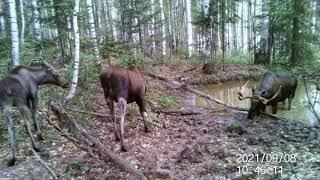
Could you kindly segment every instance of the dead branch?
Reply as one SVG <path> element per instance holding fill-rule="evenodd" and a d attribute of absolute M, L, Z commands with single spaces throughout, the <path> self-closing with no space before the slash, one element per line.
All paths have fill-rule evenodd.
<path fill-rule="evenodd" d="M 93 143 L 99 152 L 99 153 L 101 157 L 104 161 L 110 161 L 112 162 L 124 171 L 128 172 L 135 176 L 136 178 L 141 179 L 146 179 L 146 178 L 142 173 L 138 171 L 134 168 L 130 166 L 129 162 L 125 159 L 122 158 L 108 149 L 97 139 L 89 134 L 81 125 L 77 123 L 77 121 L 74 117 L 69 114 L 66 113 L 65 110 L 58 106 L 52 104 L 51 107 L 54 113 L 61 118 L 72 123 L 81 134 L 91 142 Z"/>
<path fill-rule="evenodd" d="M 320 121 L 320 119 L 316 111 L 312 102 L 311 101 L 310 96 L 309 98 L 309 93 L 307 87 L 305 77 L 303 77 L 303 80 L 306 93 L 309 105 L 310 105 L 312 113 L 314 114 L 318 121 L 319 123 Z M 315 100 L 316 102 L 316 99 Z"/>
<path fill-rule="evenodd" d="M 167 109 L 161 109 L 158 111 L 165 114 L 176 115 L 174 114 L 184 116 L 193 115 L 197 115 L 202 114 L 202 112 L 189 110 L 183 110 Z"/>
<path fill-rule="evenodd" d="M 49 167 L 47 163 L 41 159 L 37 152 L 32 148 L 31 149 L 32 151 L 39 162 L 53 175 L 54 179 L 58 179 L 56 175 L 53 170 Z"/>
<path fill-rule="evenodd" d="M 184 73 L 198 69 L 196 68 L 198 67 L 194 67 L 183 71 Z"/>
<path fill-rule="evenodd" d="M 65 110 L 76 112 L 80 113 L 87 114 L 95 116 L 107 117 L 111 117 L 111 116 L 107 114 L 103 114 L 92 112 L 85 111 L 81 110 L 77 110 L 69 108 L 65 108 Z"/>

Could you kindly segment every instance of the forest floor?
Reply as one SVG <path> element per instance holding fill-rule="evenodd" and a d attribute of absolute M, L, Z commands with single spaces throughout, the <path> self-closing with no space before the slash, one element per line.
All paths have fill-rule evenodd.
<path fill-rule="evenodd" d="M 126 117 L 126 124 L 128 152 L 121 152 L 120 147 L 120 142 L 115 141 L 112 122 L 109 118 L 92 116 L 84 119 L 83 125 L 109 149 L 127 159 L 131 165 L 139 170 L 149 179 L 278 179 L 282 178 L 295 179 L 320 179 L 320 126 L 310 127 L 296 121 L 276 120 L 262 115 L 254 120 L 248 120 L 245 113 L 231 110 L 219 111 L 201 107 L 196 107 L 193 102 L 195 96 L 179 89 L 172 88 L 166 83 L 146 76 L 150 93 L 156 90 L 162 93 L 174 95 L 180 102 L 180 109 L 196 111 L 201 114 L 184 116 L 164 114 L 158 114 L 148 109 L 152 131 L 146 134 L 143 130 L 143 123 L 136 105 L 129 105 Z M 130 179 L 130 175 L 121 171 L 111 163 L 106 163 L 98 158 L 93 147 L 90 153 L 78 147 L 63 137 L 43 120 L 45 140 L 41 142 L 42 151 L 41 156 L 61 179 L 75 178 L 80 179 Z M 8 147 L 6 143 L 6 129 L 3 121 L 0 131 L 0 178 L 35 179 L 45 179 L 52 178 L 51 174 L 35 159 L 30 149 L 29 141 L 21 126 L 17 125 L 16 129 L 18 146 L 18 159 L 17 166 L 7 168 L 6 163 L 8 155 Z M 255 78 L 265 70 L 261 66 L 228 65 L 225 72 L 219 70 L 213 75 L 202 75 L 200 66 L 195 69 L 190 66 L 173 65 L 159 66 L 159 74 L 163 76 L 190 84 L 200 84 L 224 82 L 237 79 Z M 89 99 L 90 104 L 84 110 L 104 114 L 108 111 L 100 83 L 96 81 L 89 84 L 91 92 Z M 87 116 L 78 113 L 76 117 Z M 51 114 L 51 120 L 56 118 Z"/>

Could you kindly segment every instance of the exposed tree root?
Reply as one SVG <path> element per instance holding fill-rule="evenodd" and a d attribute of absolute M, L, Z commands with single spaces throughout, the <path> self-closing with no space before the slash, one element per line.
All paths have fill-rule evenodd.
<path fill-rule="evenodd" d="M 124 171 L 128 172 L 134 176 L 136 177 L 133 179 L 146 179 L 146 177 L 140 172 L 131 166 L 128 161 L 122 158 L 108 149 L 97 139 L 89 134 L 77 121 L 74 117 L 69 114 L 66 113 L 65 110 L 56 105 L 51 104 L 51 107 L 53 111 L 57 116 L 66 121 L 68 121 L 74 125 L 75 127 L 80 133 L 82 135 L 88 140 L 92 143 L 93 143 L 99 153 L 101 158 L 105 161 L 109 162 L 111 161 L 112 162 Z"/>

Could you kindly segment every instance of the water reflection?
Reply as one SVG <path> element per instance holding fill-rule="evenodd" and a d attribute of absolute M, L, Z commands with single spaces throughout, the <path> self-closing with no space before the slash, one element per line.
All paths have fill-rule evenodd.
<path fill-rule="evenodd" d="M 278 110 L 277 115 L 283 117 L 290 119 L 295 120 L 301 121 L 310 125 L 313 125 L 317 123 L 317 120 L 313 113 L 309 110 L 309 106 L 307 97 L 303 83 L 303 81 L 299 81 L 295 96 L 292 103 L 292 109 L 288 112 L 288 104 L 287 100 L 284 106 L 281 102 L 278 105 Z M 211 85 L 199 87 L 199 90 L 216 98 L 221 100 L 230 105 L 248 108 L 250 107 L 250 101 L 246 100 L 240 101 L 237 96 L 237 93 L 240 89 L 240 83 L 241 82 L 237 81 L 230 82 L 218 85 Z M 307 83 L 307 86 L 309 94 L 313 101 L 316 94 L 316 86 L 311 83 Z M 244 90 L 244 95 L 252 95 L 251 89 L 255 86 L 256 82 L 251 81 L 248 85 Z M 210 107 L 204 99 L 196 96 L 196 104 L 200 106 Z M 320 103 L 317 103 L 315 106 L 317 113 L 320 114 Z M 318 96 L 317 98 L 320 102 L 320 92 L 318 92 Z M 217 108 L 223 108 L 216 105 L 214 106 Z"/>

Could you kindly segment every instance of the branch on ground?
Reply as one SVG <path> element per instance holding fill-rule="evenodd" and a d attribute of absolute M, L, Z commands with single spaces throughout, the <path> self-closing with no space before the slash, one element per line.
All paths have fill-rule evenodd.
<path fill-rule="evenodd" d="M 125 159 L 114 153 L 108 149 L 96 138 L 92 136 L 88 133 L 86 129 L 84 129 L 72 115 L 66 113 L 64 109 L 56 105 L 51 104 L 52 111 L 60 118 L 73 124 L 80 133 L 82 135 L 89 141 L 92 142 L 98 151 L 100 155 L 100 158 L 108 162 L 112 162 L 124 171 L 130 173 L 138 179 L 146 179 L 146 177 L 140 172 L 131 166 L 129 162 Z"/>

